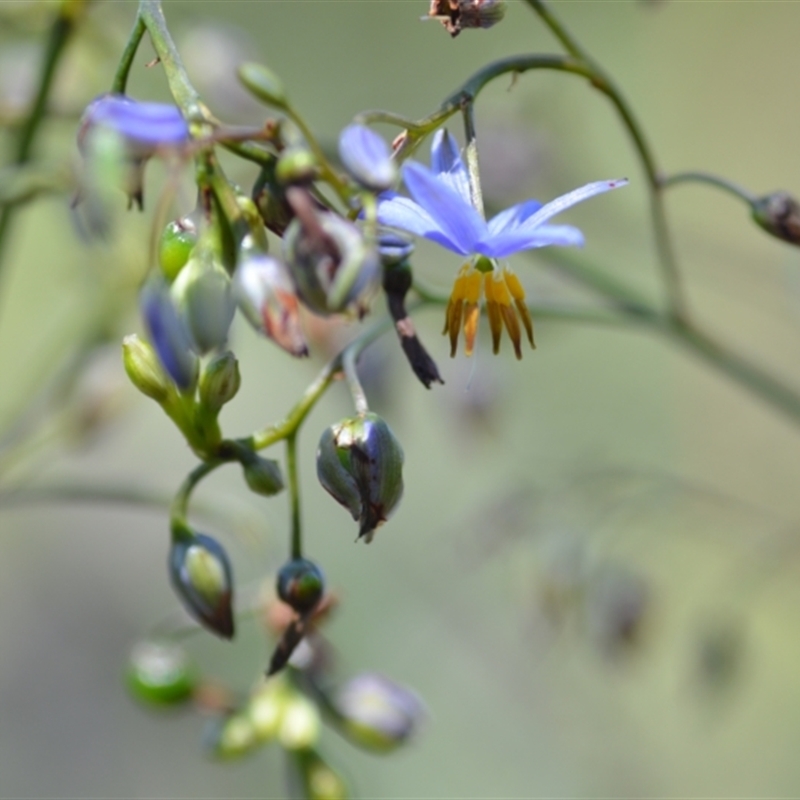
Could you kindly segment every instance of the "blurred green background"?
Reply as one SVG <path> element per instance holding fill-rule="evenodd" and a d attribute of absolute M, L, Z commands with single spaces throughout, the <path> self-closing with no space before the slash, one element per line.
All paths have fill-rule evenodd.
<path fill-rule="evenodd" d="M 321 429 L 352 411 L 346 389 L 334 385 L 300 435 L 306 545 L 344 601 L 326 633 L 337 649 L 341 676 L 372 668 L 417 689 L 430 716 L 420 738 L 390 758 L 362 754 L 329 733 L 324 745 L 363 797 L 796 796 L 800 786 L 800 621 L 798 495 L 800 428 L 688 353 L 641 331 L 540 322 L 535 353 L 492 358 L 484 339 L 473 362 L 448 359 L 439 310 L 425 310 L 416 321 L 447 382 L 427 393 L 412 377 L 391 336 L 367 350 L 362 368 L 375 409 L 386 417 L 406 450 L 406 496 L 371 546 L 354 546 L 355 526 L 314 480 L 314 449 Z M 285 767 L 276 748 L 234 764 L 208 763 L 201 753 L 202 718 L 192 713 L 146 713 L 125 694 L 122 677 L 131 645 L 176 605 L 166 575 L 167 530 L 165 510 L 12 502 L 0 506 L 0 797 L 283 797 Z M 0 422 L 6 432 L 77 341 L 99 326 L 110 332 L 109 350 L 79 382 L 73 413 L 47 427 L 42 457 L 4 471 L 6 485 L 71 481 L 146 487 L 169 496 L 195 461 L 165 416 L 126 384 L 117 354 L 120 334 L 139 330 L 132 292 L 145 270 L 149 214 L 126 213 L 120 196 L 118 237 L 110 246 L 85 245 L 74 232 L 64 196 L 36 203 L 18 216 L 0 296 Z M 800 5 L 792 3 L 560 2 L 553 6 L 593 55 L 615 76 L 642 120 L 665 171 L 705 168 L 761 192 L 782 188 L 800 194 L 797 153 L 800 119 L 792 77 L 800 71 Z M 258 122 L 265 114 L 235 91 L 231 74 L 240 58 L 257 58 L 279 73 L 314 130 L 327 142 L 360 110 L 380 107 L 417 118 L 426 115 L 481 65 L 509 54 L 558 49 L 526 5 L 511 1 L 504 23 L 451 40 L 437 22 L 421 22 L 425 1 L 167 2 L 165 12 L 190 72 L 210 107 L 226 120 Z M 501 206 L 529 197 L 547 199 L 593 179 L 629 176 L 632 185 L 564 215 L 587 233 L 586 257 L 655 298 L 659 291 L 643 177 L 624 133 L 605 100 L 572 75 L 531 74 L 488 87 L 477 105 L 478 138 L 488 199 Z M 770 239 L 749 222 L 743 206 L 709 188 L 676 187 L 667 200 L 693 312 L 707 330 L 800 390 L 800 260 L 795 249 Z M 107 87 L 136 10 L 133 2 L 97 3 L 70 51 L 54 100 L 61 118 L 48 123 L 37 152 L 52 163 L 73 157 L 76 112 Z M 263 502 L 247 495 L 237 470 L 230 467 L 203 484 L 197 498 L 233 520 L 205 527 L 227 544 L 241 587 L 270 576 L 286 555 L 286 496 Z M 311 362 L 296 363 L 237 321 L 232 343 L 242 363 L 243 390 L 223 414 L 225 431 L 237 436 L 283 416 L 326 357 L 320 338 Z M 28 90 L 50 3 L 4 3 L 0 20 L 0 108 L 9 120 Z M 230 646 L 198 634 L 187 647 L 209 673 L 245 691 L 265 666 L 270 644 L 253 623 Z M 532 297 L 587 299 L 531 255 L 513 259 Z M 138 55 L 129 90 L 136 98 L 167 99 L 165 82 L 147 42 Z M 414 268 L 430 282 L 448 286 L 459 264 L 454 255 L 422 244 Z M 97 410 L 89 436 L 72 435 L 86 408 Z M 147 200 L 152 212 L 163 176 L 150 169 Z M 229 160 L 230 175 L 246 186 L 253 172 Z M 194 204 L 187 184 L 181 212 Z"/>

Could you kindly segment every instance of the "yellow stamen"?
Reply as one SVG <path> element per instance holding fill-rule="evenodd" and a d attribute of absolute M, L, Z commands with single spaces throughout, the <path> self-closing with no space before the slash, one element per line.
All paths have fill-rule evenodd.
<path fill-rule="evenodd" d="M 532 319 L 529 310 L 525 301 L 525 292 L 517 276 L 512 272 L 506 268 L 503 272 L 506 284 L 512 296 L 519 315 L 525 328 L 528 339 L 533 349 L 535 347 Z"/>

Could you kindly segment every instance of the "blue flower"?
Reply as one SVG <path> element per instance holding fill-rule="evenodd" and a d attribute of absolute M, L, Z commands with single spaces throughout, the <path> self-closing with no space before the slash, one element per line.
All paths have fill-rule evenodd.
<path fill-rule="evenodd" d="M 471 202 L 469 176 L 454 140 L 446 130 L 439 130 L 433 138 L 430 169 L 411 161 L 403 166 L 403 177 L 411 198 L 388 192 L 379 197 L 378 222 L 427 238 L 460 255 L 471 257 L 458 273 L 446 312 L 445 332 L 450 334 L 451 355 L 455 354 L 460 329 L 464 331 L 466 355 L 472 355 L 478 324 L 481 297 L 485 294 L 494 352 L 498 353 L 503 324 L 513 342 L 517 358 L 521 357 L 520 319 L 530 342 L 534 346 L 532 323 L 519 279 L 506 267 L 501 269 L 497 260 L 521 251 L 552 245 L 579 246 L 583 245 L 583 234 L 573 226 L 547 224 L 551 218 L 583 200 L 626 184 L 626 179 L 595 182 L 576 189 L 546 204 L 531 199 L 502 211 L 487 222 Z"/>

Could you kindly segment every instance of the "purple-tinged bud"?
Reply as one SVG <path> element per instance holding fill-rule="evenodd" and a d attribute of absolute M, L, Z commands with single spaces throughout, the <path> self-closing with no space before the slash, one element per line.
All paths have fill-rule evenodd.
<path fill-rule="evenodd" d="M 197 244 L 198 238 L 197 229 L 193 221 L 189 217 L 169 222 L 163 231 L 159 247 L 158 258 L 162 273 L 167 281 L 171 283 L 177 276 L 189 260 L 190 254 Z"/>
<path fill-rule="evenodd" d="M 356 744 L 373 751 L 390 752 L 410 739 L 418 729 L 424 717 L 424 706 L 415 693 L 376 673 L 363 673 L 354 677 L 340 688 L 333 699 L 333 705 L 340 716 L 343 732 Z"/>
<path fill-rule="evenodd" d="M 324 579 L 321 569 L 313 562 L 303 558 L 299 558 L 286 562 L 277 575 L 277 594 L 280 599 L 300 614 L 305 614 L 311 611 L 320 601 L 324 592 Z"/>
<path fill-rule="evenodd" d="M 242 711 L 237 711 L 223 717 L 209 721 L 204 733 L 205 747 L 210 756 L 225 760 L 235 759 L 252 753 L 261 744 L 249 715 Z"/>
<path fill-rule="evenodd" d="M 240 388 L 241 380 L 238 362 L 233 353 L 229 351 L 213 357 L 206 365 L 201 372 L 198 389 L 199 400 L 202 405 L 213 413 L 219 412 L 224 405 L 234 398 Z"/>
<path fill-rule="evenodd" d="M 378 251 L 381 263 L 385 267 L 394 267 L 406 261 L 410 256 L 414 250 L 414 243 L 395 232 L 383 231 L 378 235 Z"/>
<path fill-rule="evenodd" d="M 403 491 L 402 468 L 404 458 L 402 448 L 384 420 L 374 413 L 367 413 L 356 417 L 344 419 L 324 431 L 317 450 L 317 474 L 321 484 L 339 503 L 346 507 L 360 524 L 359 537 L 364 537 L 367 543 L 371 542 L 375 529 L 385 521 L 399 502 Z"/>
<path fill-rule="evenodd" d="M 181 704 L 191 698 L 197 683 L 196 675 L 184 650 L 177 645 L 147 641 L 136 644 L 131 654 L 126 679 L 128 688 L 136 699 L 148 704 L 164 706 Z"/>
<path fill-rule="evenodd" d="M 300 324 L 298 299 L 288 270 L 279 260 L 263 253 L 253 253 L 244 257 L 237 268 L 233 279 L 234 295 L 243 314 L 255 329 L 272 340 L 291 355 L 299 357 L 308 355 L 308 347 Z"/>
<path fill-rule="evenodd" d="M 78 135 L 78 145 L 84 155 L 94 132 L 101 128 L 115 132 L 125 144 L 127 153 L 130 158 L 142 160 L 150 157 L 160 148 L 181 148 L 189 142 L 190 138 L 188 126 L 177 106 L 150 102 L 139 102 L 122 95 L 107 94 L 96 99 L 86 108 L 81 119 Z"/>
<path fill-rule="evenodd" d="M 800 204 L 788 193 L 779 191 L 758 199 L 752 205 L 752 217 L 757 224 L 770 234 L 790 244 L 800 245 Z"/>
<path fill-rule="evenodd" d="M 364 187 L 373 191 L 380 192 L 389 189 L 397 179 L 397 167 L 391 156 L 390 149 L 382 138 L 372 130 L 360 124 L 354 124 L 347 127 L 341 132 L 339 140 L 339 152 L 342 162 L 349 173 Z"/>
<path fill-rule="evenodd" d="M 168 288 L 162 280 L 154 280 L 145 285 L 140 294 L 140 309 L 151 341 L 160 362 L 166 372 L 180 389 L 185 391 L 194 386 L 197 378 L 198 364 L 189 332 L 173 305 Z"/>
<path fill-rule="evenodd" d="M 231 566 L 225 551 L 215 539 L 204 534 L 196 534 L 189 539 L 174 541 L 169 558 L 169 572 L 172 584 L 188 612 L 205 627 L 223 638 L 232 639 L 234 634 L 234 623 L 232 605 L 233 582 Z"/>
<path fill-rule="evenodd" d="M 370 300 L 380 286 L 380 265 L 376 251 L 367 244 L 359 228 L 336 214 L 327 212 L 313 212 L 302 222 L 299 216 L 290 223 L 284 237 L 284 255 L 300 298 L 309 309 L 320 315 L 349 312 L 362 316 L 366 313 Z"/>
<path fill-rule="evenodd" d="M 455 38 L 464 28 L 489 28 L 503 19 L 506 9 L 505 0 L 431 0 L 430 10 L 427 18 L 440 20 L 450 35 Z"/>
<path fill-rule="evenodd" d="M 192 257 L 172 285 L 172 295 L 186 322 L 196 349 L 203 354 L 224 346 L 227 342 L 229 329 L 236 309 L 231 286 L 231 281 L 224 269 L 207 251 Z"/>

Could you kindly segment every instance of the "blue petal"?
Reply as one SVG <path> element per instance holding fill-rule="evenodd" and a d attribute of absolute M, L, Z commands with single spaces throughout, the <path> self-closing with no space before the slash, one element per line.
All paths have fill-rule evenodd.
<path fill-rule="evenodd" d="M 488 227 L 491 234 L 496 235 L 503 233 L 507 230 L 513 230 L 523 223 L 531 216 L 542 208 L 542 203 L 533 199 L 513 206 L 501 212 L 488 221 Z"/>
<path fill-rule="evenodd" d="M 488 229 L 484 220 L 471 204 L 462 198 L 459 193 L 434 175 L 431 171 L 419 164 L 413 162 L 405 164 L 403 172 L 406 185 L 417 204 L 424 209 L 449 240 L 458 247 L 457 252 L 467 254 L 476 252 L 475 245 L 479 240 L 488 236 Z"/>
<path fill-rule="evenodd" d="M 189 140 L 188 126 L 179 109 L 173 105 L 157 103 L 141 103 L 124 96 L 114 95 L 107 95 L 96 100 L 88 107 L 84 115 L 84 125 L 103 125 L 111 128 L 131 143 L 147 147 L 156 147 L 164 145 L 180 145 Z"/>
<path fill-rule="evenodd" d="M 445 234 L 427 212 L 412 200 L 393 193 L 386 192 L 379 199 L 377 218 L 381 224 L 427 238 L 454 252 L 463 255 L 469 252 L 464 250 Z"/>
<path fill-rule="evenodd" d="M 540 210 L 531 216 L 519 227 L 520 231 L 525 230 L 529 231 L 537 227 L 547 220 L 578 203 L 596 195 L 628 184 L 627 179 L 616 179 L 618 180 L 601 181 L 588 184 L 559 197 L 543 206 Z"/>
<path fill-rule="evenodd" d="M 495 236 L 491 236 L 477 244 L 475 251 L 490 258 L 503 258 L 520 251 L 538 248 L 551 245 L 570 246 L 582 246 L 584 242 L 583 235 L 579 229 L 568 225 L 541 225 L 531 229 L 523 229 L 509 230 Z"/>
<path fill-rule="evenodd" d="M 431 168 L 437 177 L 457 192 L 466 203 L 472 205 L 468 173 L 460 155 L 458 146 L 455 140 L 446 129 L 439 129 L 434 135 L 431 147 Z"/>
<path fill-rule="evenodd" d="M 397 170 L 388 147 L 384 140 L 377 134 L 363 125 L 354 124 L 345 128 L 341 133 L 339 139 L 339 153 L 345 167 L 358 182 L 370 189 L 381 191 L 389 188 L 394 182 L 397 176 Z"/>

